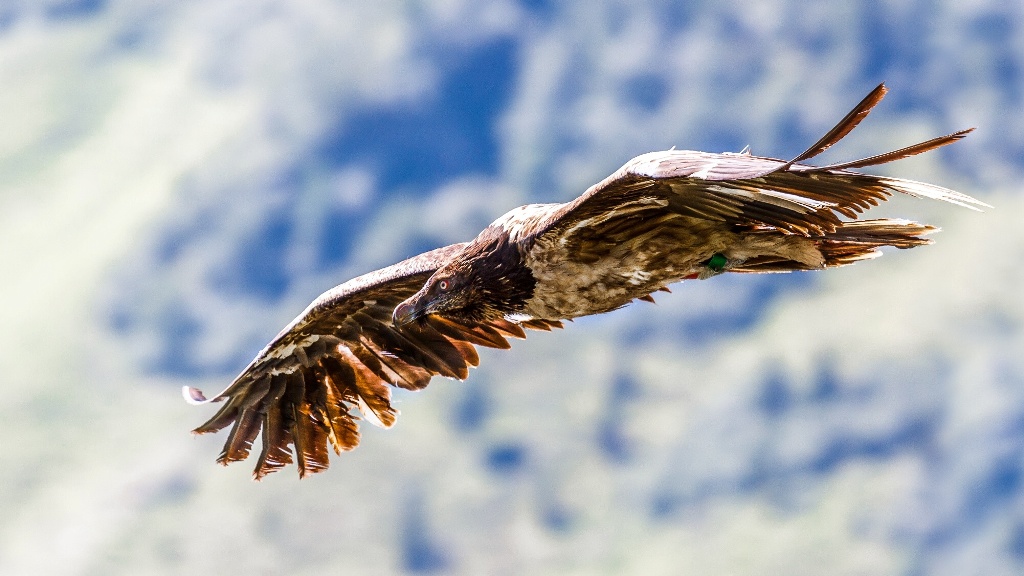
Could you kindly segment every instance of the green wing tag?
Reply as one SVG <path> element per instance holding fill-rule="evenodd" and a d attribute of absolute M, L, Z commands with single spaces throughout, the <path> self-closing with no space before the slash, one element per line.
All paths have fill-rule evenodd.
<path fill-rule="evenodd" d="M 706 264 L 709 269 L 715 272 L 721 272 L 724 268 L 727 263 L 727 258 L 723 254 L 719 253 L 715 253 Z"/>

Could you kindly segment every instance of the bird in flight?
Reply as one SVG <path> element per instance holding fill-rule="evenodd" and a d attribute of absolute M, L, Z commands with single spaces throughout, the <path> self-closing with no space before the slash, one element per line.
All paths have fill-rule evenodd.
<path fill-rule="evenodd" d="M 263 442 L 253 475 L 256 480 L 295 461 L 300 477 L 328 468 L 330 448 L 339 454 L 359 444 L 358 417 L 387 428 L 394 424 L 397 412 L 390 403 L 392 386 L 419 391 L 436 375 L 463 380 L 480 361 L 475 347 L 510 348 L 509 338 L 525 338 L 525 329 L 550 330 L 573 318 L 612 311 L 636 300 L 653 301 L 651 294 L 683 279 L 706 279 L 722 273 L 759 273 L 832 268 L 879 256 L 879 247 L 910 248 L 925 244 L 934 227 L 902 219 L 857 219 L 861 213 L 896 193 L 941 200 L 973 209 L 986 204 L 964 194 L 932 184 L 852 171 L 924 153 L 963 138 L 972 128 L 859 160 L 819 166 L 804 163 L 848 135 L 883 97 L 887 89 L 880 84 L 832 129 L 801 154 L 788 161 L 748 154 L 673 150 L 641 154 L 570 202 L 526 205 L 507 212 L 470 241 L 438 248 L 343 283 L 319 296 L 257 355 L 224 391 L 209 399 L 192 387 L 182 389 L 190 403 L 225 402 L 195 433 L 204 435 L 232 426 L 217 462 L 225 464 L 246 459 L 258 434 Z"/>

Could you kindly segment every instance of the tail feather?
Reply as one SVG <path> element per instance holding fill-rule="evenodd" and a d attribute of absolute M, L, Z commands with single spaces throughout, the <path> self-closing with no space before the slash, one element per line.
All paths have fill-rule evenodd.
<path fill-rule="evenodd" d="M 845 222 L 834 231 L 815 239 L 815 245 L 822 255 L 824 268 L 844 266 L 860 261 L 881 256 L 880 248 L 884 246 L 906 249 L 933 243 L 925 236 L 939 230 L 933 226 L 902 219 L 875 219 L 859 221 Z M 748 260 L 738 267 L 730 268 L 731 272 L 753 273 L 782 272 L 819 269 L 806 263 L 775 256 L 761 256 Z"/>

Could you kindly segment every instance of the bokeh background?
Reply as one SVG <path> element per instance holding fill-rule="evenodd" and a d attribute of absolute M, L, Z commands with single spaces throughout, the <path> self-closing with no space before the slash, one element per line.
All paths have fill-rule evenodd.
<path fill-rule="evenodd" d="M 0 574 L 831 574 L 1021 574 L 1024 565 L 1024 4 L 1000 0 L 803 2 L 459 0 L 419 1 L 243 0 L 5 0 L 0 15 Z M 518 342 L 511 351 L 487 352 L 467 383 L 438 379 L 424 393 L 395 392 L 403 416 L 391 431 L 364 426 L 363 446 L 301 483 L 291 468 L 254 484 L 250 462 L 223 468 L 213 463 L 224 437 L 193 437 L 187 432 L 212 413 L 181 401 L 182 384 L 217 392 L 315 295 L 346 279 L 438 245 L 467 239 L 507 209 L 530 201 L 567 201 L 638 153 L 671 147 L 790 156 L 802 151 L 881 80 L 892 92 L 869 119 L 824 159 L 838 162 L 972 126 L 979 130 L 960 144 L 879 170 L 956 188 L 996 206 L 982 214 L 934 202 L 896 200 L 878 214 L 910 217 L 942 226 L 936 245 L 825 273 L 718 278 L 678 285 L 672 294 Z"/>

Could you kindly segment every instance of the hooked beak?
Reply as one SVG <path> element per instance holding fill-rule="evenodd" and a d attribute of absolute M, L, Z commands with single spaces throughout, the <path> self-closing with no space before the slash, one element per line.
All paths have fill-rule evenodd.
<path fill-rule="evenodd" d="M 393 322 L 396 327 L 400 327 L 421 318 L 427 314 L 426 307 L 419 304 L 417 298 L 414 296 L 399 304 L 393 311 Z"/>

